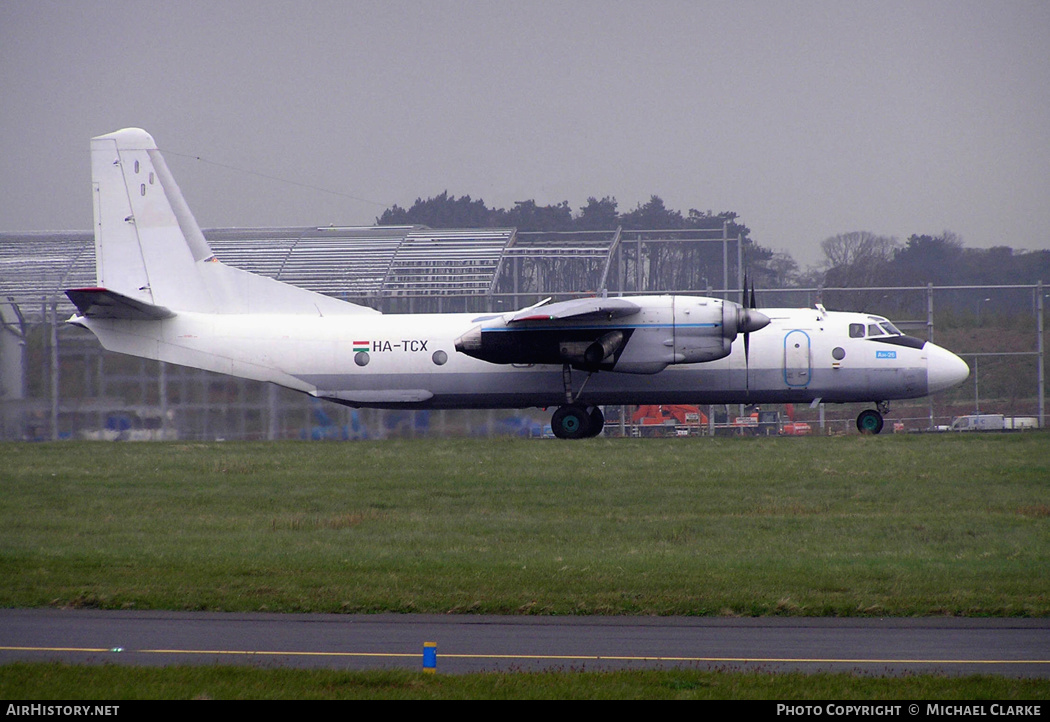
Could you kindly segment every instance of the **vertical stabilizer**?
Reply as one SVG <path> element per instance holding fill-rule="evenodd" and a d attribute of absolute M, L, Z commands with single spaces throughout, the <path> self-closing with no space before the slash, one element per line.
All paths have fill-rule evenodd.
<path fill-rule="evenodd" d="M 91 139 L 97 281 L 99 288 L 128 298 L 120 306 L 131 310 L 138 303 L 162 307 L 166 312 L 243 313 L 304 313 L 316 315 L 375 312 L 369 309 L 220 264 L 213 254 L 152 137 L 142 129 L 128 128 Z"/>
<path fill-rule="evenodd" d="M 124 129 L 92 139 L 92 162 L 97 280 L 99 285 L 145 303 L 195 311 L 214 311 L 214 302 L 197 269 L 197 263 L 211 258 L 212 254 L 151 136 L 141 129 Z"/>

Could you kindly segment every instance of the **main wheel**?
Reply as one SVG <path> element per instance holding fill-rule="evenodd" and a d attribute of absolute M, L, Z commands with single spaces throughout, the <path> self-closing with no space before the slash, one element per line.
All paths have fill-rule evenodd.
<path fill-rule="evenodd" d="M 556 410 L 552 418 L 552 431 L 557 438 L 568 439 L 582 439 L 591 435 L 592 425 L 592 414 L 584 405 L 572 404 L 560 407 Z"/>
<path fill-rule="evenodd" d="M 603 430 L 605 422 L 605 417 L 599 406 L 595 406 L 590 408 L 589 415 L 589 421 L 590 427 L 588 437 L 594 437 L 599 435 Z"/>
<path fill-rule="evenodd" d="M 877 435 L 883 430 L 884 422 L 882 415 L 878 411 L 869 409 L 861 412 L 858 416 L 856 422 L 858 430 L 863 434 L 868 434 Z"/>

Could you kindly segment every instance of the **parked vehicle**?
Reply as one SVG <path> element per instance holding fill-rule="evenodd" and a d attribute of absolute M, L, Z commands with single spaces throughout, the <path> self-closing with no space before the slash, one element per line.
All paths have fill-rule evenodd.
<path fill-rule="evenodd" d="M 948 430 L 955 431 L 987 431 L 1026 430 L 1037 429 L 1039 425 L 1037 417 L 1025 416 L 1005 416 L 1001 414 L 973 414 L 954 418 L 952 423 Z"/>

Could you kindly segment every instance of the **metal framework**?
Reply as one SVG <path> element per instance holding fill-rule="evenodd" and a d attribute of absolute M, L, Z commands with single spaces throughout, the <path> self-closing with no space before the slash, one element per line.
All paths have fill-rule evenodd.
<path fill-rule="evenodd" d="M 515 229 L 434 230 L 421 227 L 394 226 L 390 227 L 332 227 L 310 228 L 210 229 L 204 233 L 219 259 L 236 267 L 346 300 L 378 299 L 410 294 L 420 296 L 468 296 L 489 294 L 505 250 L 513 244 Z M 62 312 L 72 309 L 63 296 L 65 288 L 95 285 L 95 250 L 91 232 L 48 233 L 0 234 L 0 297 L 31 305 L 43 299 L 56 299 Z"/>
<path fill-rule="evenodd" d="M 733 297 L 742 292 L 743 239 L 727 237 L 726 230 L 649 231 L 625 230 L 563 233 L 520 232 L 513 228 L 436 230 L 417 226 L 329 227 L 206 230 L 205 235 L 217 255 L 228 264 L 312 290 L 389 311 L 498 310 L 516 308 L 548 295 L 592 293 L 603 290 L 620 295 L 640 293 L 706 293 Z M 91 232 L 0 233 L 0 399 L 5 427 L 22 427 L 26 414 L 35 415 L 56 439 L 61 418 L 90 409 L 99 414 L 119 399 L 107 391 L 111 383 L 108 356 L 93 343 L 82 345 L 59 323 L 74 310 L 63 290 L 96 284 L 94 243 Z M 903 325 L 923 328 L 933 341 L 934 293 L 954 296 L 989 291 L 1030 294 L 1037 336 L 1034 350 L 1003 352 L 956 351 L 973 362 L 976 406 L 978 361 L 985 356 L 1033 356 L 1036 366 L 1039 421 L 1045 427 L 1044 309 L 1046 288 L 1039 285 L 990 286 L 768 289 L 759 292 L 760 305 L 810 305 L 836 294 L 867 294 L 867 302 L 848 303 L 873 310 L 885 303 L 896 304 L 896 313 L 883 311 Z M 646 274 L 658 243 L 722 243 L 722 289 L 657 288 Z M 145 380 L 158 372 L 148 365 L 135 372 L 135 385 L 143 389 L 159 384 L 159 391 L 137 391 L 138 396 L 157 395 L 165 406 L 168 380 L 195 389 L 206 372 L 160 370 L 158 383 Z M 300 408 L 303 402 L 294 396 L 278 404 L 276 390 L 269 390 L 261 407 L 257 401 L 234 401 L 244 414 L 268 417 L 268 435 L 275 434 L 279 407 Z M 61 389 L 68 376 L 67 359 L 101 394 L 96 401 L 65 399 Z M 31 327 L 45 352 L 31 372 L 46 389 L 46 396 L 33 395 L 27 387 L 26 350 Z M 229 423 L 214 416 L 211 400 L 195 400 L 207 428 Z M 736 244 L 735 285 L 730 282 L 730 246 Z M 241 397 L 259 398 L 259 392 L 240 390 Z M 899 321 L 904 312 L 918 318 L 913 321 Z M 235 384 L 244 382 L 216 380 L 207 384 Z"/>
<path fill-rule="evenodd" d="M 637 231 L 521 232 L 513 228 L 475 229 L 435 229 L 419 226 L 376 226 L 372 227 L 342 227 L 210 229 L 203 232 L 216 255 L 230 265 L 328 295 L 389 310 L 422 310 L 414 302 L 430 298 L 424 310 L 442 311 L 442 300 L 458 299 L 460 308 L 498 307 L 497 297 L 512 307 L 537 294 L 572 294 L 615 289 L 619 294 L 645 291 L 645 250 L 657 243 L 723 243 L 723 289 L 729 288 L 729 243 L 737 245 L 737 274 L 739 278 L 742 238 L 728 238 L 725 226 L 719 229 Z M 56 303 L 59 315 L 72 312 L 63 290 L 95 285 L 95 250 L 91 232 L 0 233 L 0 298 L 24 307 L 34 318 L 40 303 Z M 544 266 L 574 267 L 573 279 L 586 279 L 586 287 L 563 288 L 540 271 Z M 631 259 L 634 278 L 624 278 L 625 259 Z M 408 309 L 396 306 L 396 299 L 409 299 Z"/>

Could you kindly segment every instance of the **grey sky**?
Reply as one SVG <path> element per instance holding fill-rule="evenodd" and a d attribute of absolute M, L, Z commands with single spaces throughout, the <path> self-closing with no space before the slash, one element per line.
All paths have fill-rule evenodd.
<path fill-rule="evenodd" d="M 89 138 L 130 125 L 154 134 L 202 227 L 372 223 L 384 208 L 447 191 L 502 208 L 531 197 L 541 204 L 568 201 L 575 211 L 592 196 L 613 195 L 624 212 L 658 194 L 671 208 L 738 212 L 760 245 L 789 251 L 804 265 L 817 261 L 822 238 L 855 229 L 896 236 L 952 230 L 973 247 L 1050 248 L 1050 3 L 1039 0 L 824 2 L 820 1 L 468 2 L 354 1 L 64 2 L 0 0 L 0 231 L 90 229 Z"/>

